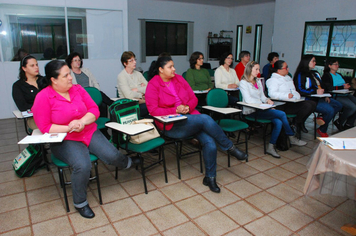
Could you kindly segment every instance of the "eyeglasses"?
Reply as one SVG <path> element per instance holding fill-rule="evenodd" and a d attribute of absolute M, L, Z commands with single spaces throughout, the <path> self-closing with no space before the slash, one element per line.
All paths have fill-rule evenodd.
<path fill-rule="evenodd" d="M 204 57 L 200 58 L 197 59 L 199 60 L 204 60 Z"/>
<path fill-rule="evenodd" d="M 233 60 L 233 57 L 228 57 L 225 59 L 229 59 Z"/>
<path fill-rule="evenodd" d="M 281 68 L 281 70 L 290 68 L 287 66 L 285 68 Z"/>
<path fill-rule="evenodd" d="M 336 63 L 334 63 L 330 65 L 340 66 L 340 64 Z"/>
<path fill-rule="evenodd" d="M 136 61 L 136 58 L 133 58 L 127 61 L 130 63 L 134 61 Z"/>
<path fill-rule="evenodd" d="M 81 59 L 75 59 L 73 60 L 71 61 L 73 62 L 81 62 Z"/>

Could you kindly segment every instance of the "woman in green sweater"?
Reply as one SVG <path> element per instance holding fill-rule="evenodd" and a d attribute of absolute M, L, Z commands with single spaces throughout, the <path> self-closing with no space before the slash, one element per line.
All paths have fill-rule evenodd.
<path fill-rule="evenodd" d="M 204 57 L 202 53 L 197 51 L 192 54 L 189 61 L 190 63 L 190 67 L 187 71 L 186 74 L 186 79 L 189 84 L 193 90 L 209 90 L 213 88 L 214 84 L 212 83 L 210 75 L 207 69 L 201 68 L 201 65 L 202 67 L 204 61 Z"/>
<path fill-rule="evenodd" d="M 197 51 L 191 55 L 189 62 L 190 62 L 190 68 L 187 70 L 186 75 L 186 79 L 193 91 L 198 90 L 211 90 L 214 86 L 214 84 L 212 83 L 210 75 L 208 70 L 204 68 L 200 67 L 202 66 L 204 61 L 204 57 L 202 53 Z M 201 105 L 206 105 L 206 94 L 196 94 L 196 95 L 198 99 L 198 104 Z"/>

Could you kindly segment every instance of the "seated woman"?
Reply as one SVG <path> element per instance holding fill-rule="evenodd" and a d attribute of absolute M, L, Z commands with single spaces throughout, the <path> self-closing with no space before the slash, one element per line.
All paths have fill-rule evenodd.
<path fill-rule="evenodd" d="M 322 95 L 324 92 L 321 82 L 321 78 L 319 72 L 312 70 L 315 68 L 316 62 L 314 55 L 304 55 L 301 60 L 297 68 L 293 78 L 295 87 L 300 95 L 306 97 L 306 100 L 314 100 L 317 104 L 315 111 L 322 114 L 322 119 L 320 124 L 319 122 L 320 127 L 317 129 L 317 133 L 322 137 L 328 137 L 327 131 L 328 125 L 337 112 L 339 112 L 342 108 L 342 104 L 334 99 L 327 97 L 323 98 L 319 98 L 309 97 L 313 94 L 317 94 Z"/>
<path fill-rule="evenodd" d="M 280 158 L 280 155 L 276 151 L 274 146 L 281 131 L 282 125 L 285 130 L 285 134 L 289 136 L 290 144 L 300 146 L 306 145 L 306 142 L 300 140 L 295 137 L 293 132 L 288 122 L 285 112 L 283 111 L 272 109 L 265 110 L 261 110 L 257 112 L 252 108 L 243 107 L 243 113 L 247 115 L 261 119 L 266 119 L 271 120 L 274 126 L 272 132 L 270 141 L 266 152 L 276 158 Z M 273 104 L 273 101 L 265 97 L 260 79 L 257 78 L 260 70 L 259 63 L 252 61 L 247 63 L 245 71 L 243 76 L 240 82 L 240 91 L 243 97 L 243 101 L 247 103 L 260 104 L 262 103 Z"/>
<path fill-rule="evenodd" d="M 272 73 L 271 78 L 267 80 L 266 84 L 268 89 L 268 94 L 270 98 L 275 99 L 300 99 L 301 97 L 299 93 L 295 89 L 294 84 L 292 78 L 288 75 L 289 71 L 288 66 L 286 62 L 282 60 L 279 60 L 273 63 L 272 69 Z M 289 114 L 296 114 L 295 122 L 297 135 L 300 137 L 300 131 L 307 133 L 308 131 L 304 125 L 305 121 L 316 108 L 316 102 L 311 100 L 306 100 L 302 102 L 292 103 L 288 102 L 283 108 L 284 111 Z"/>
<path fill-rule="evenodd" d="M 182 121 L 166 125 L 165 136 L 173 138 L 187 138 L 194 135 L 199 141 L 202 146 L 204 161 L 206 172 L 203 184 L 209 187 L 211 191 L 219 193 L 220 189 L 216 183 L 216 168 L 217 148 L 215 142 L 217 142 L 223 150 L 227 150 L 230 154 L 234 156 L 239 160 L 245 160 L 248 155 L 237 149 L 227 137 L 220 127 L 210 116 L 200 113 L 195 109 L 197 104 L 197 99 L 192 89 L 182 76 L 175 74 L 174 64 L 171 57 L 161 57 L 157 59 L 154 69 L 155 75 L 148 84 L 146 94 L 146 101 L 148 109 L 151 115 L 156 116 L 161 116 L 179 113 L 184 115 L 188 118 Z M 163 130 L 163 124 L 156 121 L 158 128 Z"/>
<path fill-rule="evenodd" d="M 94 76 L 88 68 L 83 68 L 83 60 L 81 55 L 77 52 L 72 52 L 65 60 L 68 66 L 71 70 L 70 72 L 73 79 L 73 84 L 79 84 L 83 87 L 94 87 L 98 89 L 100 92 L 100 88 L 99 84 Z M 114 101 L 111 100 L 105 93 L 101 91 L 102 99 L 102 104 L 99 108 L 100 110 L 100 116 L 103 117 L 107 117 L 108 112 L 107 111 L 107 106 L 110 106 Z"/>
<path fill-rule="evenodd" d="M 39 91 L 37 81 L 40 76 L 39 71 L 38 63 L 35 57 L 31 56 L 32 55 L 28 55 L 22 58 L 20 63 L 19 74 L 19 80 L 14 83 L 12 89 L 12 93 L 13 99 L 16 105 L 20 111 L 24 111 L 31 110 L 36 96 Z M 34 122 L 32 118 L 28 118 L 27 121 L 28 127 L 33 130 L 38 128 Z"/>
<path fill-rule="evenodd" d="M 236 74 L 235 70 L 230 67 L 232 67 L 233 57 L 231 53 L 227 52 L 222 54 L 219 63 L 220 66 L 216 69 L 214 77 L 215 77 L 215 86 L 216 88 L 227 89 L 237 89 L 240 83 L 239 79 Z M 234 106 L 239 100 L 237 96 L 238 92 L 236 92 L 236 96 L 230 95 L 228 95 L 229 101 L 229 105 Z"/>
<path fill-rule="evenodd" d="M 123 69 L 118 76 L 117 81 L 117 86 L 120 97 L 125 98 L 134 99 L 138 99 L 140 106 L 140 117 L 147 117 L 149 114 L 146 105 L 145 96 L 147 84 L 148 83 L 141 73 L 135 70 L 136 66 L 136 61 L 135 54 L 130 51 L 124 51 L 121 57 L 121 62 L 124 67 L 124 71 Z"/>
<path fill-rule="evenodd" d="M 204 68 L 200 67 L 203 65 L 204 60 L 204 56 L 201 52 L 195 51 L 191 56 L 189 61 L 190 63 L 190 68 L 187 70 L 186 75 L 186 79 L 189 84 L 193 90 L 211 90 L 214 86 L 214 84 L 212 83 L 210 75 L 208 70 Z M 206 105 L 206 94 L 197 94 L 198 101 L 199 105 Z"/>
<path fill-rule="evenodd" d="M 268 63 L 264 66 L 262 72 L 264 73 L 262 74 L 266 82 L 270 77 L 271 76 L 270 71 L 270 66 L 274 65 L 275 62 L 279 60 L 279 54 L 276 52 L 271 52 L 270 54 L 269 52 L 267 59 L 270 62 Z"/>
<path fill-rule="evenodd" d="M 348 129 L 354 127 L 355 123 L 356 115 L 356 98 L 349 94 L 338 94 L 335 99 L 341 103 L 344 108 L 338 119 L 334 123 L 339 130 Z M 326 91 L 329 92 L 333 90 L 342 89 L 349 89 L 351 84 L 346 83 L 344 79 L 341 74 L 337 73 L 339 66 L 338 60 L 329 58 L 326 62 L 324 69 L 324 73 L 322 77 L 322 84 Z"/>
<path fill-rule="evenodd" d="M 40 81 L 42 89 L 37 95 L 34 104 L 32 108 L 35 121 L 42 133 L 68 133 L 63 142 L 59 143 L 54 143 L 50 145 L 51 152 L 59 159 L 68 164 L 73 170 L 71 176 L 74 206 L 84 218 L 93 218 L 95 215 L 89 206 L 87 200 L 87 186 L 90 175 L 91 165 L 89 153 L 94 154 L 105 163 L 109 164 L 122 168 L 130 168 L 132 162 L 131 158 L 125 156 L 109 142 L 97 128 L 95 121 L 99 115 L 98 107 L 87 92 L 79 85 L 73 85 L 70 70 L 66 64 L 62 61 L 55 60 L 48 63 L 45 67 L 46 76 Z"/>

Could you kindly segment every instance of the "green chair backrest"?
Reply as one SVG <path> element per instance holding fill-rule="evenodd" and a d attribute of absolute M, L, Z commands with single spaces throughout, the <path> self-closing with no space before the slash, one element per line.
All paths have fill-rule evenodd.
<path fill-rule="evenodd" d="M 226 92 L 222 89 L 218 88 L 214 88 L 216 89 L 213 89 L 208 92 L 206 102 L 207 100 L 207 105 L 216 107 L 220 107 L 222 108 L 227 107 L 228 103 L 228 96 Z"/>
<path fill-rule="evenodd" d="M 211 77 L 213 77 L 215 73 L 216 72 L 212 69 L 206 69 L 208 70 Z"/>
<path fill-rule="evenodd" d="M 100 106 L 102 102 L 102 97 L 101 93 L 97 88 L 93 87 L 85 87 L 84 89 L 88 92 L 91 97 L 98 106 Z"/>
<path fill-rule="evenodd" d="M 186 78 L 186 72 L 187 74 L 186 70 L 185 72 L 183 72 L 182 76 L 185 80 Z"/>
<path fill-rule="evenodd" d="M 145 71 L 143 74 L 144 78 L 148 81 L 148 71 Z"/>

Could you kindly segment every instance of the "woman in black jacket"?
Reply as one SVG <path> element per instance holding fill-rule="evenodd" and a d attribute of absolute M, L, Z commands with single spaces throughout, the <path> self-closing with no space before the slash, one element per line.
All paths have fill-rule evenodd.
<path fill-rule="evenodd" d="M 311 99 L 317 102 L 316 112 L 322 113 L 324 124 L 317 129 L 317 133 L 322 137 L 328 137 L 327 131 L 328 125 L 337 112 L 339 112 L 342 108 L 342 104 L 334 99 L 327 97 L 323 97 L 319 98 L 315 97 L 315 98 L 310 96 L 314 94 L 322 95 L 325 92 L 322 86 L 320 74 L 316 71 L 312 70 L 315 68 L 316 62 L 314 55 L 304 55 L 301 60 L 298 66 L 293 78 L 296 89 L 300 94 L 302 96 L 306 97 L 306 101 L 307 100 Z"/>
<path fill-rule="evenodd" d="M 349 94 L 336 94 L 338 95 L 334 98 L 342 104 L 344 108 L 342 112 L 339 117 L 334 123 L 340 131 L 341 130 L 346 129 L 354 127 L 354 125 L 356 118 L 356 97 Z M 350 84 L 345 82 L 345 80 L 341 74 L 337 73 L 339 66 L 337 59 L 327 59 L 324 69 L 324 73 L 322 77 L 322 82 L 323 86 L 328 93 L 333 90 L 348 89 L 350 88 Z"/>

